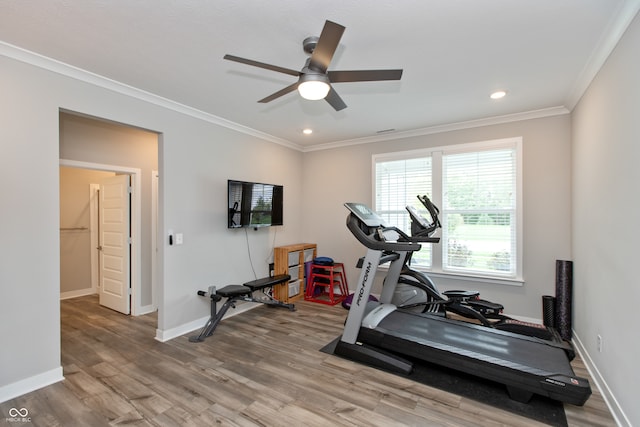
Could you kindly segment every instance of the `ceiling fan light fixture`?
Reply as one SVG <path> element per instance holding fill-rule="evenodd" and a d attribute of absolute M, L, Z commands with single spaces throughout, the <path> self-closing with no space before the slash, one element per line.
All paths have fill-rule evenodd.
<path fill-rule="evenodd" d="M 329 80 L 325 74 L 315 73 L 307 73 L 300 76 L 298 87 L 297 89 L 302 97 L 309 100 L 317 100 L 324 99 L 327 95 L 330 89 Z"/>

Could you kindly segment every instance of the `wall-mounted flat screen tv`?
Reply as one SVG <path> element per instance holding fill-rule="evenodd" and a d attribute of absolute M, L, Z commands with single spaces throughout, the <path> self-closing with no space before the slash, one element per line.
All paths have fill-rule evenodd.
<path fill-rule="evenodd" d="M 234 228 L 251 227 L 255 228 L 268 226 L 283 225 L 283 185 L 278 185 L 232 180 L 228 180 L 228 228 Z"/>

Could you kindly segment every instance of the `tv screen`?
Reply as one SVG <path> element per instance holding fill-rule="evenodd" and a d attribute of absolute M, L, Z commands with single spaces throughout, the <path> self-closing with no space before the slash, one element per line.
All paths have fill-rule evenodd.
<path fill-rule="evenodd" d="M 283 225 L 283 186 L 277 185 L 232 180 L 228 180 L 228 228 L 255 227 L 253 228 L 278 225 Z"/>

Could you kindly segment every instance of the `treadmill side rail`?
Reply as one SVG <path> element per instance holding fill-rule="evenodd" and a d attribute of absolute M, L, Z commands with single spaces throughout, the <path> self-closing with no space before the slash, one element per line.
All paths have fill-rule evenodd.
<path fill-rule="evenodd" d="M 413 371 L 413 363 L 395 354 L 385 351 L 381 349 L 363 344 L 352 344 L 339 340 L 334 351 L 335 354 L 360 363 L 392 372 L 408 375 Z"/>
<path fill-rule="evenodd" d="M 591 389 L 587 380 L 577 377 L 570 377 L 563 375 L 556 375 L 545 378 L 542 382 L 542 388 L 548 392 L 548 397 L 575 405 L 579 406 L 583 406 L 591 395 Z"/>
<path fill-rule="evenodd" d="M 381 321 L 390 313 L 396 310 L 398 308 L 392 304 L 379 304 L 365 316 L 362 322 L 362 326 L 371 329 L 376 328 Z"/>

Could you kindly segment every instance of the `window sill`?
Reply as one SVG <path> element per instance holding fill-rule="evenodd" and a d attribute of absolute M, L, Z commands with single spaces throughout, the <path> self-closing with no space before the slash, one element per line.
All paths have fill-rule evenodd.
<path fill-rule="evenodd" d="M 433 278 L 454 279 L 491 284 L 495 284 L 509 286 L 515 286 L 520 287 L 524 286 L 524 279 L 520 278 L 504 278 L 492 276 L 469 275 L 469 274 L 445 272 L 437 272 L 418 269 Z"/>
<path fill-rule="evenodd" d="M 412 268 L 417 271 L 427 274 L 430 278 L 437 279 L 462 280 L 472 282 L 510 286 L 522 287 L 525 283 L 524 278 L 505 278 L 493 276 L 484 276 L 459 273 L 435 271 L 413 266 Z M 377 269 L 380 271 L 387 271 L 389 266 L 381 266 Z"/>

